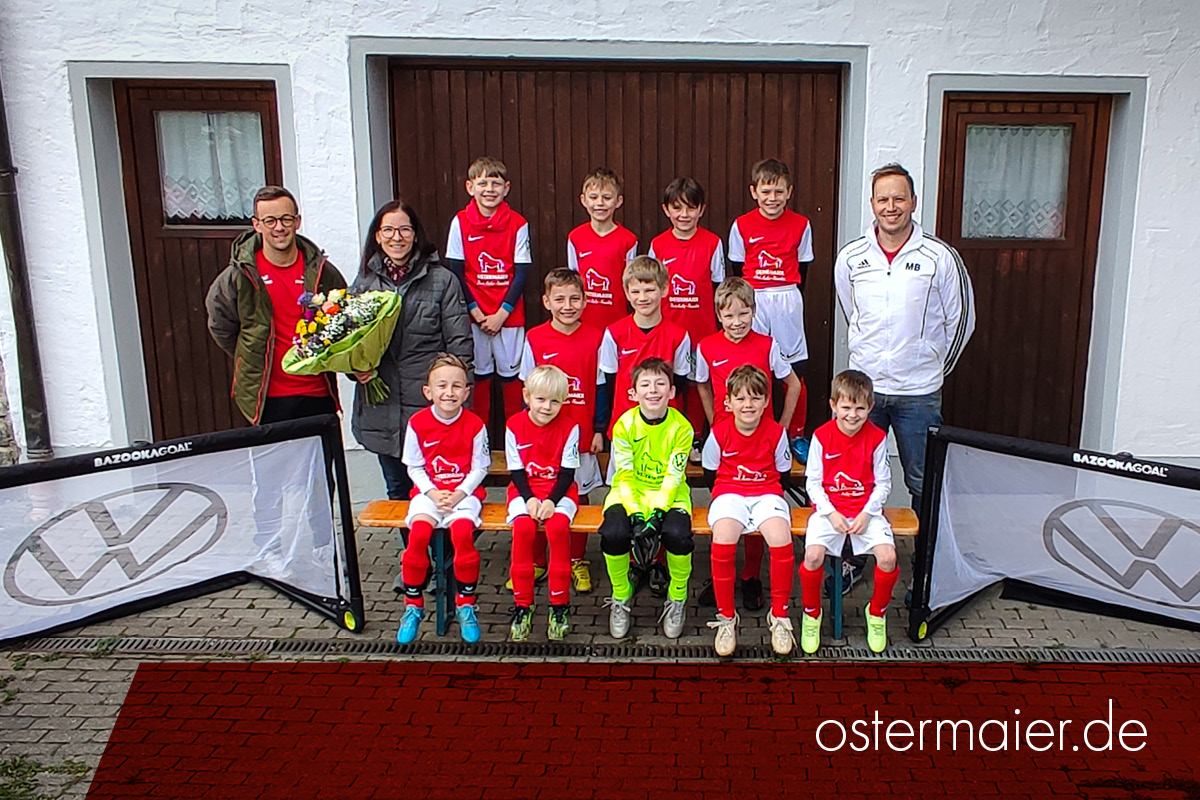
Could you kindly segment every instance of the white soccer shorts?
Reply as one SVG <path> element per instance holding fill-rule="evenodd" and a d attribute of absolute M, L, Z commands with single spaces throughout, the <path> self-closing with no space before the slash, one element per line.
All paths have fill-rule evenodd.
<path fill-rule="evenodd" d="M 827 516 L 819 515 L 814 512 L 810 517 L 805 538 L 805 546 L 822 545 L 828 553 L 837 556 L 841 555 L 847 535 L 834 530 Z M 849 536 L 854 555 L 870 554 L 873 548 L 879 545 L 894 545 L 893 533 L 889 523 L 884 516 L 871 516 L 865 531 L 861 534 Z"/>
<path fill-rule="evenodd" d="M 803 298 L 798 287 L 794 285 L 755 290 L 756 310 L 753 325 L 754 331 L 771 336 L 776 340 L 784 360 L 791 364 L 806 360 L 808 355 L 804 326 L 804 309 Z"/>
<path fill-rule="evenodd" d="M 405 521 L 405 526 L 411 528 L 413 519 L 419 514 L 433 519 L 435 529 L 448 528 L 450 524 L 458 519 L 470 519 L 477 529 L 481 523 L 482 502 L 476 496 L 470 495 L 464 498 L 446 514 L 441 513 L 432 499 L 427 494 L 419 494 L 409 500 L 408 512 Z"/>
<path fill-rule="evenodd" d="M 723 519 L 734 519 L 741 523 L 744 529 L 743 533 L 758 531 L 765 520 L 778 517 L 786 521 L 790 528 L 791 520 L 791 512 L 784 498 L 778 495 L 744 496 L 728 493 L 713 498 L 709 506 L 707 517 L 710 528 L 717 521 Z"/>
<path fill-rule="evenodd" d="M 519 496 L 513 499 L 508 505 L 506 523 L 511 525 L 518 516 L 529 514 L 526 501 Z M 556 505 L 556 513 L 561 513 L 567 516 L 569 521 L 573 522 L 578 508 L 576 503 L 569 497 L 563 497 Z"/>
<path fill-rule="evenodd" d="M 474 361 L 473 368 L 476 375 L 496 375 L 503 378 L 513 378 L 518 376 L 525 343 L 525 330 L 520 327 L 503 327 L 494 337 L 484 333 L 479 325 L 472 321 L 472 328 L 474 347 Z"/>

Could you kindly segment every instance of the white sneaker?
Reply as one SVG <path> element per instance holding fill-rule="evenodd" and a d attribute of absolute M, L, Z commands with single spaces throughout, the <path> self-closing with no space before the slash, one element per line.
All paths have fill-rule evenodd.
<path fill-rule="evenodd" d="M 716 630 L 714 648 L 718 656 L 728 656 L 733 654 L 737 647 L 736 634 L 736 629 L 739 618 L 735 611 L 734 617 L 726 617 L 718 614 L 715 621 L 711 621 L 707 623 L 708 628 Z"/>
<path fill-rule="evenodd" d="M 779 655 L 785 655 L 791 653 L 796 644 L 796 640 L 793 633 L 793 627 L 789 617 L 777 618 L 769 611 L 767 616 L 773 651 Z"/>
<path fill-rule="evenodd" d="M 663 632 L 666 637 L 672 639 L 678 639 L 682 633 L 685 616 L 685 602 L 668 599 L 665 604 L 660 620 L 663 624 Z"/>
<path fill-rule="evenodd" d="M 627 604 L 611 597 L 605 599 L 603 605 L 610 608 L 609 630 L 612 637 L 616 639 L 623 639 L 628 635 L 631 621 L 631 610 Z"/>

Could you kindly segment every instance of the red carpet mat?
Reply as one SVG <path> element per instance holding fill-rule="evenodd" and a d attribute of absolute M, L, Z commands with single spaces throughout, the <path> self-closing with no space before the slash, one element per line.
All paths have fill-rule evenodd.
<path fill-rule="evenodd" d="M 568 798 L 939 797 L 952 798 L 1200 798 L 1200 671 L 1196 667 L 810 664 L 774 665 L 559 664 L 371 662 L 367 663 L 143 664 L 138 670 L 90 790 L 91 798 L 127 797 L 288 798 Z"/>

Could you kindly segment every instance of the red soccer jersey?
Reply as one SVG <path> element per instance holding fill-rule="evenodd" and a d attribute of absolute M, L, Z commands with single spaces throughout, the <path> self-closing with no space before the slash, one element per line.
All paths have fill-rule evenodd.
<path fill-rule="evenodd" d="M 626 303 L 623 290 L 622 277 L 625 266 L 636 255 L 637 238 L 632 232 L 620 225 L 603 236 L 597 235 L 589 222 L 574 228 L 568 236 L 567 251 L 567 266 L 580 273 L 584 281 L 586 303 L 582 318 L 584 322 L 601 330 L 626 315 Z"/>
<path fill-rule="evenodd" d="M 580 429 L 573 419 L 562 413 L 545 426 L 539 426 L 530 419 L 528 410 L 523 410 L 507 421 L 505 449 L 507 468 L 511 471 L 524 469 L 534 496 L 539 499 L 548 499 L 563 468 L 578 469 Z M 572 483 L 566 495 L 578 504 L 578 484 Z M 509 502 L 520 496 L 515 485 L 509 484 L 507 498 Z"/>
<path fill-rule="evenodd" d="M 448 423 L 436 417 L 432 407 L 426 407 L 411 416 L 405 440 L 405 463 L 411 466 L 423 466 L 429 478 L 437 489 L 454 491 L 462 484 L 474 467 L 478 448 L 478 437 L 482 432 L 486 446 L 486 433 L 482 420 L 468 409 L 462 409 L 457 419 Z M 485 497 L 483 486 L 474 489 L 474 495 L 482 501 Z M 415 485 L 410 496 L 414 497 L 422 491 Z M 410 458 L 419 451 L 420 459 Z"/>
<path fill-rule="evenodd" d="M 296 396 L 328 396 L 330 387 L 322 375 L 307 376 L 291 375 L 282 370 L 282 358 L 291 347 L 297 324 L 303 314 L 297 300 L 304 292 L 304 255 L 298 252 L 296 261 L 291 265 L 283 267 L 272 264 L 260 249 L 256 254 L 256 265 L 272 302 L 273 348 L 271 369 L 267 389 L 267 397 Z"/>
<path fill-rule="evenodd" d="M 756 289 L 800 284 L 799 262 L 813 260 L 810 222 L 806 217 L 788 209 L 777 219 L 769 220 L 756 209 L 737 218 L 731 229 L 729 247 L 730 260 L 744 262 L 743 276 Z"/>
<path fill-rule="evenodd" d="M 484 217 L 473 200 L 453 218 L 447 242 L 446 258 L 464 261 L 466 283 L 481 311 L 489 315 L 499 310 L 514 278 L 516 263 L 531 264 L 528 224 L 522 216 L 510 208 L 507 203 L 502 203 L 491 217 Z M 525 321 L 523 300 L 518 298 L 511 312 L 503 327 L 523 327 Z"/>
<path fill-rule="evenodd" d="M 568 395 L 563 411 L 580 426 L 581 436 L 592 432 L 598 377 L 598 355 L 603 335 L 602 331 L 582 322 L 572 334 L 562 334 L 548 322 L 527 331 L 525 349 L 519 375 L 523 381 L 535 367 L 547 364 L 555 365 L 566 374 L 568 381 Z"/>
<path fill-rule="evenodd" d="M 710 436 L 711 445 L 706 443 L 704 467 L 711 470 L 714 459 L 718 459 L 716 465 L 716 478 L 712 493 L 713 498 L 726 493 L 747 497 L 770 495 L 782 496 L 779 474 L 791 468 L 791 459 L 784 428 L 764 415 L 755 431 L 748 435 L 739 432 L 732 416 L 714 424 Z M 715 454 L 712 445 L 719 449 Z"/>
<path fill-rule="evenodd" d="M 723 246 L 718 236 L 707 229 L 698 228 L 692 238 L 685 240 L 678 239 L 671 229 L 652 239 L 649 254 L 661 262 L 668 273 L 669 279 L 663 307 L 666 318 L 687 330 L 695 342 L 717 330 L 713 299 L 714 295 L 713 284 L 723 282 L 725 275 Z"/>
<path fill-rule="evenodd" d="M 607 434 L 611 440 L 613 426 L 623 413 L 636 405 L 628 396 L 632 383 L 632 369 L 647 358 L 658 357 L 673 365 L 675 375 L 689 375 L 691 370 L 691 343 L 688 333 L 682 328 L 664 319 L 661 323 L 648 331 L 644 331 L 635 324 L 632 314 L 606 328 L 600 351 L 600 369 L 609 374 L 615 374 L 613 413 Z M 680 399 L 677 395 L 670 404 L 679 409 Z"/>
<path fill-rule="evenodd" d="M 743 339 L 736 343 L 729 340 L 723 332 L 714 333 L 704 338 L 697 347 L 694 377 L 697 383 L 710 382 L 713 394 L 714 412 L 714 425 L 731 415 L 725 408 L 728 378 L 734 369 L 747 364 L 757 367 L 769 377 L 785 377 L 792 369 L 783 359 L 772 337 L 751 330 Z"/>
<path fill-rule="evenodd" d="M 878 448 L 886 448 L 886 434 L 868 420 L 856 435 L 848 437 L 838 428 L 836 420 L 829 420 L 815 431 L 814 438 L 820 445 L 820 468 L 822 472 L 821 485 L 835 509 L 849 520 L 855 517 L 865 508 L 875 485 L 875 475 L 874 466 Z"/>

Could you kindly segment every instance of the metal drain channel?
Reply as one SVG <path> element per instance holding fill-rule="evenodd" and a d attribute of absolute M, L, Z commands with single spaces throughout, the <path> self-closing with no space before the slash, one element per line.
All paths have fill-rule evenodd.
<path fill-rule="evenodd" d="M 501 658 L 536 659 L 556 661 L 583 659 L 628 662 L 654 660 L 719 662 L 709 645 L 671 645 L 624 643 L 524 643 L 492 642 L 476 643 L 424 641 L 403 645 L 387 641 L 141 637 L 49 637 L 28 641 L 10 652 L 47 652 L 96 656 L 165 655 L 232 656 L 253 654 L 275 656 L 338 656 L 457 657 L 489 660 Z M 1029 648 L 947 648 L 894 645 L 881 657 L 860 646 L 823 646 L 819 657 L 802 660 L 885 662 L 948 663 L 1200 664 L 1200 650 Z M 775 658 L 769 647 L 761 644 L 739 647 L 736 661 L 770 661 Z"/>

